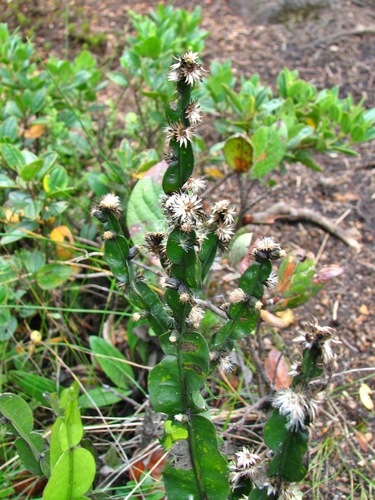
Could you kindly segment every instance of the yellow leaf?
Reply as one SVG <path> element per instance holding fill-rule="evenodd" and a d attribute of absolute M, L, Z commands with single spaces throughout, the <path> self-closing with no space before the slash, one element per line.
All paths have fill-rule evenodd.
<path fill-rule="evenodd" d="M 50 239 L 54 241 L 60 242 L 64 242 L 65 238 L 72 244 L 74 244 L 74 239 L 72 234 L 70 230 L 67 226 L 62 225 L 55 228 L 51 231 L 50 235 Z M 63 260 L 67 260 L 71 259 L 73 255 L 71 251 L 64 245 L 56 245 L 56 252 L 59 258 Z"/>
<path fill-rule="evenodd" d="M 34 124 L 36 125 L 31 125 L 23 134 L 25 138 L 32 139 L 38 138 L 42 136 L 44 134 L 45 130 L 45 126 L 42 124 Z"/>
<path fill-rule="evenodd" d="M 18 214 L 7 208 L 4 209 L 5 215 L 6 222 L 7 221 L 13 223 L 18 223 L 20 219 L 19 214 Z"/>
<path fill-rule="evenodd" d="M 367 305 L 363 304 L 359 307 L 359 312 L 364 315 L 370 315 L 369 309 L 368 309 Z"/>
<path fill-rule="evenodd" d="M 146 173 L 147 172 L 141 172 L 139 173 L 133 173 L 130 175 L 134 178 L 138 179 L 138 180 L 142 178 Z"/>
<path fill-rule="evenodd" d="M 295 318 L 294 317 L 293 311 L 290 309 L 286 309 L 285 311 L 281 311 L 276 313 L 277 316 L 283 321 L 286 326 L 287 327 L 293 324 Z"/>
<path fill-rule="evenodd" d="M 371 398 L 372 391 L 370 387 L 366 384 L 362 383 L 359 390 L 359 394 L 360 400 L 363 406 L 371 412 L 374 408 L 374 403 Z"/>
<path fill-rule="evenodd" d="M 206 175 L 211 177 L 218 178 L 222 178 L 223 176 L 222 172 L 221 172 L 217 169 L 213 167 L 208 167 L 204 169 Z"/>
<path fill-rule="evenodd" d="M 311 127 L 315 129 L 316 128 L 316 124 L 313 118 L 312 117 L 308 117 L 306 120 L 306 124 Z"/>

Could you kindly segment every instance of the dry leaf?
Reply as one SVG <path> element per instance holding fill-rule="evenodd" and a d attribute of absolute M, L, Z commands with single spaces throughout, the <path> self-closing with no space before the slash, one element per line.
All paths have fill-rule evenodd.
<path fill-rule="evenodd" d="M 289 367 L 284 357 L 280 351 L 274 347 L 269 351 L 268 356 L 264 364 L 265 371 L 270 379 L 274 384 L 277 391 L 281 388 L 289 388 L 291 381 L 291 377 L 289 374 Z"/>
<path fill-rule="evenodd" d="M 213 167 L 208 167 L 204 169 L 205 175 L 216 178 L 222 178 L 223 176 L 222 172 L 221 172 L 217 169 Z"/>
<path fill-rule="evenodd" d="M 282 329 L 286 328 L 292 324 L 294 320 L 294 316 L 291 310 L 287 309 L 281 313 L 277 313 L 277 316 L 270 312 L 266 310 L 261 310 L 260 314 L 262 319 L 268 324 L 273 327 Z"/>
<path fill-rule="evenodd" d="M 285 325 L 284 329 L 285 328 L 286 328 L 292 324 L 293 324 L 295 318 L 294 315 L 293 311 L 290 309 L 286 309 L 286 310 L 278 312 L 276 314 L 283 322 Z"/>
<path fill-rule="evenodd" d="M 357 440 L 360 447 L 361 451 L 366 452 L 368 452 L 368 443 L 365 435 L 359 431 L 355 430 L 354 432 Z"/>
<path fill-rule="evenodd" d="M 34 124 L 36 125 L 31 125 L 29 128 L 24 131 L 24 137 L 28 139 L 35 139 L 40 137 L 44 134 L 45 130 L 45 126 L 42 124 Z"/>
<path fill-rule="evenodd" d="M 362 404 L 366 409 L 370 411 L 374 410 L 374 403 L 371 398 L 371 395 L 373 391 L 371 389 L 367 384 L 363 383 L 362 383 L 359 390 L 359 394 L 360 400 Z"/>
<path fill-rule="evenodd" d="M 65 238 L 72 244 L 74 244 L 74 239 L 72 234 L 70 230 L 67 226 L 61 225 L 63 226 L 58 226 L 51 231 L 50 235 L 50 239 L 54 241 L 60 242 L 64 242 Z M 72 252 L 64 245 L 60 245 L 56 244 L 56 252 L 59 258 L 63 260 L 70 260 L 73 256 Z"/>
<path fill-rule="evenodd" d="M 364 315 L 369 315 L 370 313 L 368 309 L 367 305 L 363 304 L 359 307 L 359 312 Z"/>

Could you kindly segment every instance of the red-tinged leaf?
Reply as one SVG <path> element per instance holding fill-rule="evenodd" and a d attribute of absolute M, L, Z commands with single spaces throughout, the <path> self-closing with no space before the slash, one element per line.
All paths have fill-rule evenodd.
<path fill-rule="evenodd" d="M 290 288 L 291 282 L 292 277 L 297 265 L 297 261 L 294 261 L 293 256 L 289 256 L 283 261 L 279 271 L 279 279 L 277 289 L 278 293 L 283 293 Z"/>
<path fill-rule="evenodd" d="M 280 351 L 274 347 L 269 351 L 268 356 L 264 364 L 265 371 L 270 379 L 274 384 L 276 390 L 279 390 L 281 388 L 289 388 L 291 381 L 291 377 L 289 374 L 289 367 L 284 357 Z"/>
<path fill-rule="evenodd" d="M 344 272 L 343 268 L 337 265 L 328 265 L 323 267 L 320 271 L 314 275 L 313 280 L 313 284 L 318 284 L 325 283 L 331 280 L 331 279 L 340 275 Z"/>
<path fill-rule="evenodd" d="M 228 139 L 225 144 L 223 150 L 225 158 L 230 167 L 237 172 L 244 172 L 248 171 L 252 164 L 253 149 L 251 143 L 248 138 L 244 135 L 240 134 L 236 134 Z"/>

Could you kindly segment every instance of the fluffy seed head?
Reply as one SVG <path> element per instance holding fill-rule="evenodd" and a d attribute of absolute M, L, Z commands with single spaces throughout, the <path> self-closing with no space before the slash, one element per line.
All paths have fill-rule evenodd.
<path fill-rule="evenodd" d="M 251 255 L 256 261 L 261 262 L 268 259 L 271 260 L 275 260 L 285 256 L 286 255 L 285 251 L 281 249 L 280 244 L 276 243 L 273 237 L 264 237 L 264 238 L 256 240 L 251 251 Z"/>
<path fill-rule="evenodd" d="M 168 80 L 178 82 L 184 82 L 192 86 L 196 83 L 198 83 L 203 79 L 205 71 L 201 65 L 197 61 L 198 53 L 190 51 L 179 57 L 175 57 L 177 63 L 172 64 L 168 76 Z"/>
<path fill-rule="evenodd" d="M 188 119 L 191 125 L 195 125 L 203 121 L 202 118 L 202 114 L 200 110 L 200 105 L 197 100 L 190 102 L 185 111 L 186 118 Z"/>
<path fill-rule="evenodd" d="M 180 120 L 179 122 L 173 123 L 167 127 L 163 129 L 166 135 L 166 140 L 169 145 L 170 140 L 174 140 L 181 146 L 187 147 L 188 142 L 191 142 L 194 136 L 194 130 L 195 132 L 194 126 L 186 127 Z"/>
<path fill-rule="evenodd" d="M 122 208 L 120 206 L 120 198 L 113 193 L 108 193 L 104 195 L 103 195 L 97 205 L 97 209 L 103 212 L 109 212 L 113 213 L 116 217 L 120 216 L 122 212 Z"/>

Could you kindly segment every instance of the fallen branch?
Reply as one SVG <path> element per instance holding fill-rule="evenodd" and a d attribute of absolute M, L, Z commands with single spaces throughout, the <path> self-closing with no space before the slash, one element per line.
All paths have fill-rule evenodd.
<path fill-rule="evenodd" d="M 348 36 L 353 36 L 367 34 L 375 34 L 375 27 L 360 27 L 350 30 L 343 30 L 321 38 L 315 40 L 311 42 L 300 47 L 300 50 L 303 50 L 314 47 L 322 43 L 331 42 L 337 39 Z"/>
<path fill-rule="evenodd" d="M 301 219 L 310 221 L 318 225 L 330 233 L 334 235 L 343 241 L 349 246 L 355 248 L 358 253 L 361 249 L 361 245 L 344 230 L 337 226 L 338 225 L 324 216 L 307 208 L 294 208 L 285 202 L 281 202 L 274 205 L 266 211 L 251 214 L 251 224 L 271 224 L 278 218 L 290 220 L 290 221 L 301 220 Z"/>

